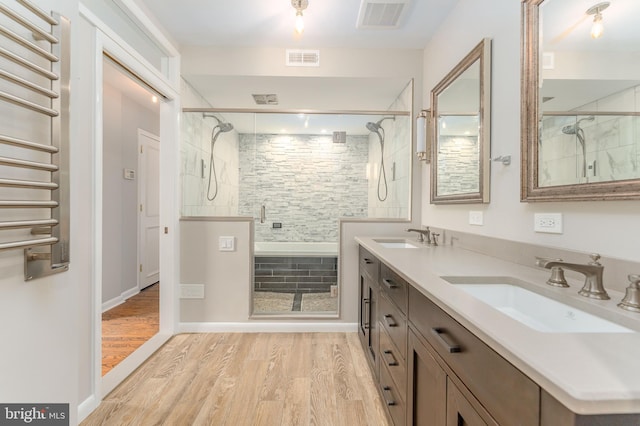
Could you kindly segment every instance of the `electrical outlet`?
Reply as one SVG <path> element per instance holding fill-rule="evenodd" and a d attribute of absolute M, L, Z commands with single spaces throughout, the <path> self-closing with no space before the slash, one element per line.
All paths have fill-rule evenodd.
<path fill-rule="evenodd" d="M 469 224 L 474 225 L 482 226 L 483 224 L 483 212 L 481 211 L 470 211 L 469 214 Z"/>
<path fill-rule="evenodd" d="M 541 233 L 548 233 L 563 234 L 562 213 L 535 213 L 534 216 L 534 231 Z"/>
<path fill-rule="evenodd" d="M 337 289 L 337 285 L 331 285 L 330 290 L 330 297 L 337 297 L 338 292 Z"/>

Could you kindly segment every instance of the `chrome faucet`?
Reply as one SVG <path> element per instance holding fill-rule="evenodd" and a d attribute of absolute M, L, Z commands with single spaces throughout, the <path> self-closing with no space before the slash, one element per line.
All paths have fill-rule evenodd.
<path fill-rule="evenodd" d="M 424 243 L 430 245 L 432 244 L 431 239 L 431 232 L 428 226 L 426 229 L 416 229 L 412 228 L 406 229 L 406 232 L 414 232 L 418 233 L 418 241 L 422 243 Z"/>
<path fill-rule="evenodd" d="M 536 262 L 537 266 L 552 270 L 552 276 L 548 282 L 552 285 L 565 286 L 566 282 L 562 272 L 562 268 L 585 274 L 585 282 L 583 287 L 579 292 L 581 296 L 603 300 L 608 300 L 610 298 L 603 286 L 603 274 L 604 266 L 599 263 L 600 254 L 590 254 L 592 261 L 587 264 L 577 264 L 565 262 L 559 259 L 552 259 L 537 257 Z"/>

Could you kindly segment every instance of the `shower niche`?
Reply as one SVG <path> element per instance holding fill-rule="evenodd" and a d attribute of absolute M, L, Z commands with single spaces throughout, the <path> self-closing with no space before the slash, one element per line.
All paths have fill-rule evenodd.
<path fill-rule="evenodd" d="M 410 214 L 412 103 L 412 87 L 410 84 L 385 111 L 332 112 L 281 112 L 186 109 L 183 114 L 182 174 L 183 186 L 182 217 L 253 218 L 253 260 L 252 316 L 269 315 L 337 316 L 339 308 L 339 227 L 340 219 L 408 219 Z"/>

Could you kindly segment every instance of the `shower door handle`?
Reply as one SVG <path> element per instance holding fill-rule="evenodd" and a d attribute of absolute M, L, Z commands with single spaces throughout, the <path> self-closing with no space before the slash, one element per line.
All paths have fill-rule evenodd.
<path fill-rule="evenodd" d="M 266 215 L 266 206 L 264 205 L 261 206 L 260 215 L 260 223 L 265 223 Z"/>

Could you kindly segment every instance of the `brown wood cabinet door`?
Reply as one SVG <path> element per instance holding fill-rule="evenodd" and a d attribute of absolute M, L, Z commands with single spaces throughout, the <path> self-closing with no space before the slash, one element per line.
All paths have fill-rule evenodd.
<path fill-rule="evenodd" d="M 485 426 L 487 425 L 467 400 L 453 383 L 449 380 L 447 380 L 447 426 Z"/>
<path fill-rule="evenodd" d="M 446 425 L 447 387 L 447 376 L 445 372 L 436 361 L 425 344 L 422 343 L 412 330 L 409 331 L 408 372 L 407 425 L 432 426 Z"/>

